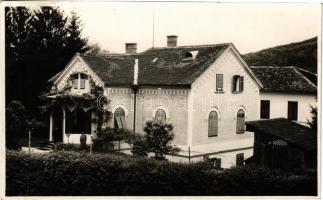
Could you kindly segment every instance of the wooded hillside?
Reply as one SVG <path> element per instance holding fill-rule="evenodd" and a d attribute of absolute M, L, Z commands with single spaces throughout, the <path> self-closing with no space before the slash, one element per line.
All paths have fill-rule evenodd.
<path fill-rule="evenodd" d="M 299 67 L 312 72 L 317 73 L 317 37 L 315 37 L 304 41 L 278 46 L 271 48 L 261 50 L 261 51 L 250 53 L 243 55 L 243 57 L 247 63 L 251 66 L 289 66 L 293 65 L 294 66 Z"/>

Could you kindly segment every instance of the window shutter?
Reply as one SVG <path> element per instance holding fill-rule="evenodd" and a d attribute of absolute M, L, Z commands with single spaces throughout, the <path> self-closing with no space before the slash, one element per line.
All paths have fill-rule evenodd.
<path fill-rule="evenodd" d="M 245 115 L 243 110 L 239 110 L 237 114 L 237 126 L 236 130 L 237 128 L 237 133 L 240 134 L 238 133 L 243 133 L 244 131 L 245 119 Z"/>
<path fill-rule="evenodd" d="M 233 76 L 232 79 L 232 92 L 235 92 L 236 90 L 236 76 Z"/>
<path fill-rule="evenodd" d="M 221 169 L 221 158 L 216 158 L 215 161 L 215 168 L 217 169 Z"/>
<path fill-rule="evenodd" d="M 166 123 L 166 114 L 164 110 L 162 109 L 158 109 L 156 112 L 154 122 L 157 123 L 157 122 L 162 123 Z"/>
<path fill-rule="evenodd" d="M 242 92 L 244 88 L 244 78 L 245 77 L 241 76 L 239 78 L 240 83 L 239 81 L 239 91 Z"/>
<path fill-rule="evenodd" d="M 236 154 L 236 165 L 239 166 L 243 166 L 244 164 L 244 154 L 242 153 L 238 153 L 240 154 Z"/>
<path fill-rule="evenodd" d="M 208 124 L 208 135 L 209 137 L 213 136 L 217 136 L 218 132 L 218 115 L 216 111 L 211 111 L 209 115 Z"/>
<path fill-rule="evenodd" d="M 85 87 L 85 79 L 80 79 L 80 89 L 84 89 Z"/>
<path fill-rule="evenodd" d="M 115 126 L 117 126 L 116 128 L 122 129 L 125 128 L 125 113 L 123 109 L 122 108 L 118 108 L 118 110 L 117 108 L 114 114 L 115 122 Z"/>
<path fill-rule="evenodd" d="M 73 79 L 72 82 L 74 90 L 75 89 L 79 88 L 78 87 L 78 79 Z"/>
<path fill-rule="evenodd" d="M 218 91 L 222 91 L 223 89 L 223 74 L 216 74 L 216 90 Z"/>

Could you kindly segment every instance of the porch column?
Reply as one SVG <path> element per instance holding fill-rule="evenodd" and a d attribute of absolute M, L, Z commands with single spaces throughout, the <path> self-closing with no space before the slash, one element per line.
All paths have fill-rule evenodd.
<path fill-rule="evenodd" d="M 49 134 L 49 141 L 53 141 L 53 112 L 51 112 L 50 115 L 50 119 Z"/>
<path fill-rule="evenodd" d="M 93 123 L 92 120 L 96 118 L 95 112 L 91 111 L 91 123 L 90 121 L 91 125 L 91 135 L 93 135 L 93 138 L 97 138 L 96 127 L 96 123 Z"/>
<path fill-rule="evenodd" d="M 66 115 L 65 114 L 65 110 L 66 109 L 62 108 L 63 112 L 63 114 L 62 121 L 63 119 L 62 126 L 62 130 L 63 138 L 62 136 L 63 143 L 65 143 L 64 138 L 65 140 L 65 123 L 66 119 L 65 121 Z"/>

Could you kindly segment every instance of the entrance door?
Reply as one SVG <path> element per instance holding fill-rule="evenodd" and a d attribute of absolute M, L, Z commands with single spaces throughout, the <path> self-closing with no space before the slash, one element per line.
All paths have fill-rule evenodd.
<path fill-rule="evenodd" d="M 63 140 L 62 126 L 63 124 L 62 120 L 63 118 L 63 113 L 62 108 L 56 107 L 58 108 L 54 108 L 53 115 L 53 141 L 56 142 L 62 142 Z"/>

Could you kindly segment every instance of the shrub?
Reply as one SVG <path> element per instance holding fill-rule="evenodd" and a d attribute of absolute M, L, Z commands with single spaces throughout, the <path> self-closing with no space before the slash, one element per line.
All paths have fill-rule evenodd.
<path fill-rule="evenodd" d="M 12 101 L 7 105 L 6 112 L 6 147 L 10 149 L 17 149 L 21 148 L 21 143 L 17 140 L 22 137 L 23 137 L 23 134 L 27 134 L 25 130 L 27 126 L 27 122 L 26 111 L 25 107 L 22 105 L 20 101 Z"/>
<path fill-rule="evenodd" d="M 49 195 L 124 195 L 317 195 L 317 182 L 316 173 L 310 173 L 306 172 L 295 174 L 290 172 L 274 171 L 267 169 L 260 169 L 246 166 L 224 170 L 215 170 L 205 163 L 184 164 L 180 163 L 175 163 L 146 158 L 135 158 L 121 154 L 92 154 L 92 156 L 87 153 L 65 152 L 42 154 L 33 154 L 29 155 L 23 152 L 7 151 L 6 160 L 6 195 L 10 196 L 17 195 L 40 195 L 44 196 Z"/>
<path fill-rule="evenodd" d="M 145 133 L 144 137 L 140 137 L 139 135 L 137 135 L 134 141 L 134 148 L 133 153 L 136 155 L 147 155 L 149 151 L 155 154 L 155 159 L 162 160 L 166 159 L 165 158 L 165 154 L 172 154 L 177 152 L 178 148 L 174 147 L 171 143 L 173 141 L 174 137 L 173 126 L 172 124 L 156 122 L 151 121 L 147 121 L 144 129 Z"/>
<path fill-rule="evenodd" d="M 98 151 L 109 151 L 114 149 L 113 141 L 122 141 L 124 140 L 128 142 L 132 135 L 132 133 L 128 130 L 124 129 L 120 129 L 107 127 L 108 128 L 101 129 L 101 130 L 98 134 L 98 138 L 94 139 L 93 140 L 93 150 Z"/>

